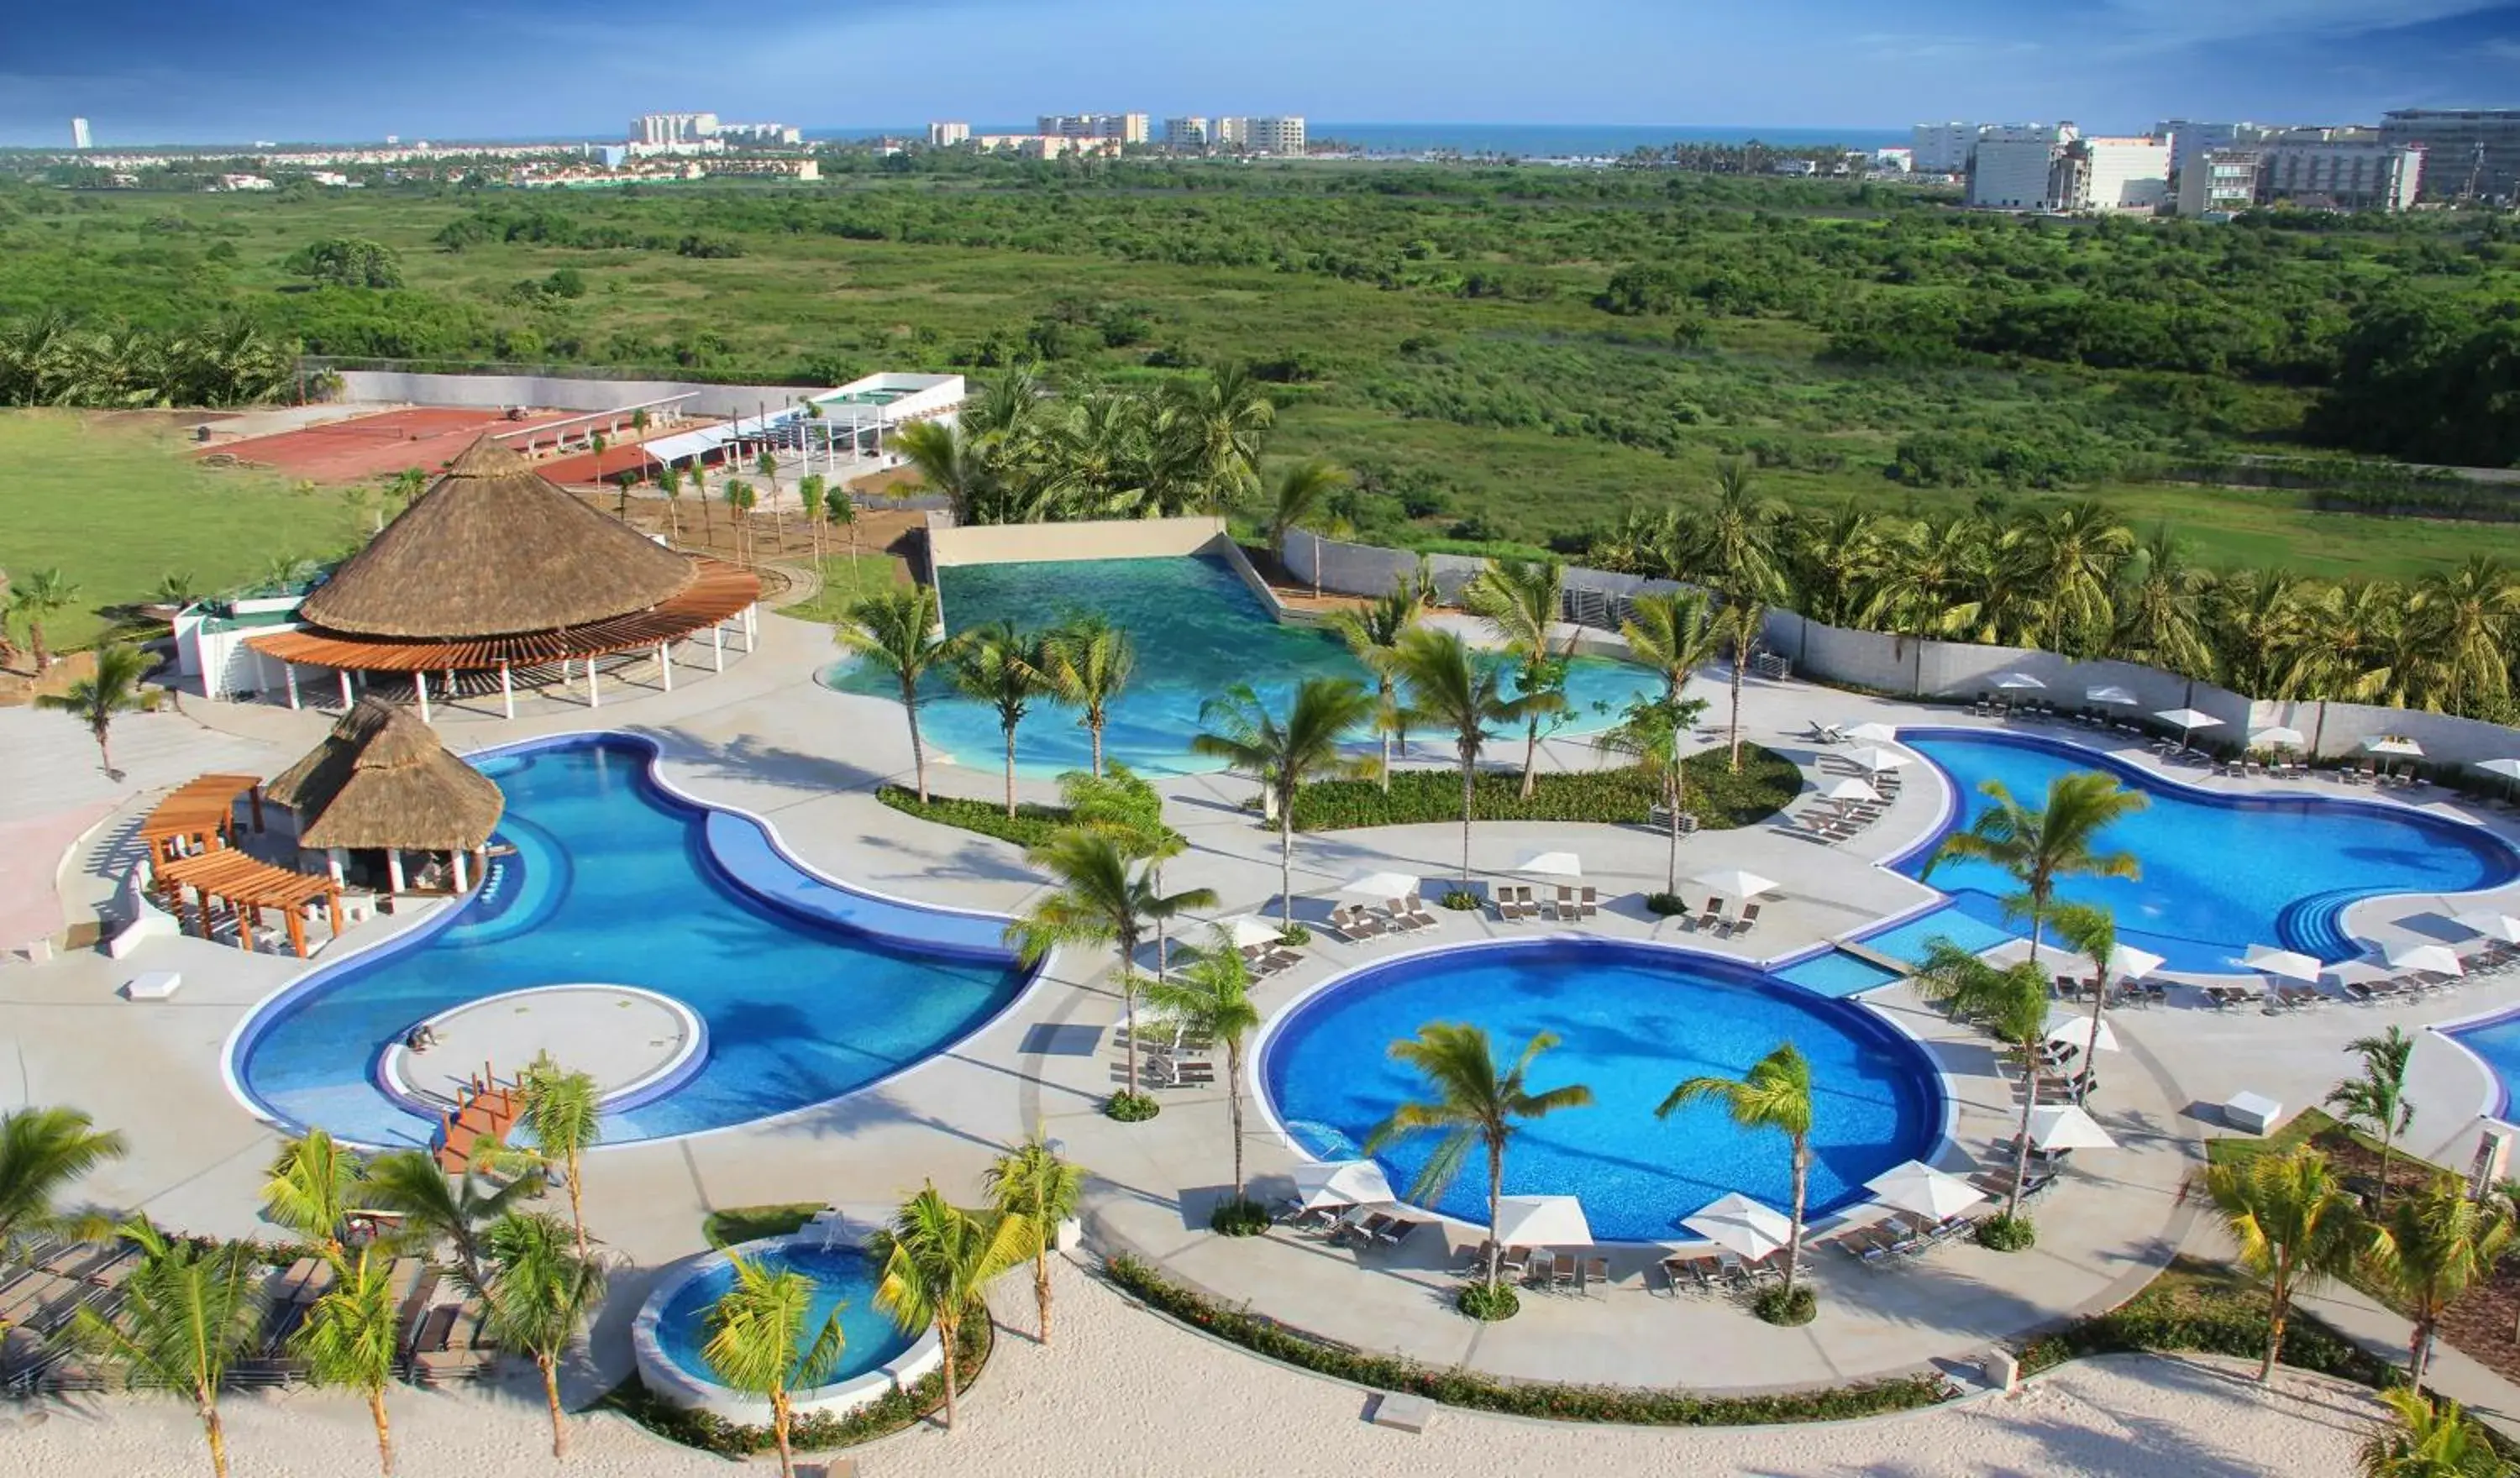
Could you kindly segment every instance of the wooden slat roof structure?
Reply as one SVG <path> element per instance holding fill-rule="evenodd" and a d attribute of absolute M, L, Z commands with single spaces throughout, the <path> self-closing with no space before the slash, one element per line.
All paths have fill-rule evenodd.
<path fill-rule="evenodd" d="M 259 776 L 212 774 L 195 778 L 164 797 L 142 821 L 138 831 L 142 839 L 153 842 L 172 837 L 198 835 L 223 829 L 232 817 L 236 799 L 262 784 Z"/>
<path fill-rule="evenodd" d="M 301 844 L 313 848 L 383 848 L 424 851 L 473 851 L 485 846 L 504 810 L 504 796 L 494 782 L 444 748 L 428 726 L 407 711 L 370 694 L 360 699 L 338 720 L 323 742 L 270 784 L 268 794 L 298 813 Z"/>
<path fill-rule="evenodd" d="M 241 906 L 289 909 L 326 897 L 338 887 L 329 876 L 305 873 L 260 861 L 235 849 L 220 849 L 158 865 L 157 877 L 163 885 L 194 888 Z"/>
<path fill-rule="evenodd" d="M 324 629 L 270 633 L 248 638 L 248 646 L 285 661 L 355 671 L 429 672 L 492 670 L 504 665 L 523 667 L 634 650 L 680 639 L 732 618 L 760 599 L 760 581 L 752 571 L 714 560 L 695 560 L 698 571 L 690 586 L 653 607 L 580 625 L 495 636 L 425 641 L 360 636 Z"/>

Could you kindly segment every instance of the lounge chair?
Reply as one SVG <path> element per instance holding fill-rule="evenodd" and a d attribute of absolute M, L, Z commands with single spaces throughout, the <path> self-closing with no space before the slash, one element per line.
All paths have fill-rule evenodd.
<path fill-rule="evenodd" d="M 1547 1285 L 1552 1289 L 1560 1287 L 1577 1287 L 1580 1269 L 1578 1259 L 1571 1253 L 1559 1251 L 1552 1253 L 1548 1269 Z"/>
<path fill-rule="evenodd" d="M 1410 925 L 1415 928 L 1434 927 L 1438 922 L 1437 918 L 1427 910 L 1420 896 L 1413 895 L 1402 902 L 1405 906 L 1405 916 Z"/>
<path fill-rule="evenodd" d="M 1560 922 L 1570 922 L 1581 918 L 1581 903 L 1576 888 L 1570 885 L 1558 885 L 1555 890 L 1555 897 L 1553 905 L 1553 915 Z"/>
<path fill-rule="evenodd" d="M 1592 1257 L 1583 1260 L 1578 1269 L 1577 1290 L 1581 1293 L 1589 1293 L 1592 1285 L 1597 1283 L 1606 1288 L 1612 1281 L 1607 1257 Z"/>
<path fill-rule="evenodd" d="M 1722 900 L 1718 897 L 1710 897 L 1702 910 L 1693 922 L 1693 927 L 1702 930 L 1714 928 L 1723 918 Z"/>
<path fill-rule="evenodd" d="M 1738 917 L 1733 921 L 1727 937 L 1743 935 L 1752 931 L 1759 920 L 1762 905 L 1756 902 L 1745 903 Z"/>
<path fill-rule="evenodd" d="M 1596 917 L 1598 913 L 1598 903 L 1596 886 L 1586 885 L 1581 888 L 1580 903 L 1580 916 L 1586 918 Z"/>

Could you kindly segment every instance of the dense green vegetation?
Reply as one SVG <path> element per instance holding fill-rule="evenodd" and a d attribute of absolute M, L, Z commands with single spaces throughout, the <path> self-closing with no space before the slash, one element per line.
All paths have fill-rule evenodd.
<path fill-rule="evenodd" d="M 2152 480 L 2163 471 L 2327 438 L 2392 456 L 2509 463 L 2515 251 L 2511 224 L 2467 215 L 2383 222 L 2256 218 L 2227 227 L 2133 223 L 2066 226 L 1962 215 L 1922 195 L 1868 186 L 1639 171 L 994 164 L 970 159 L 890 165 L 840 156 L 820 188 L 645 188 L 588 196 L 440 187 L 229 196 L 0 190 L 0 319 L 62 309 L 89 328 L 188 334 L 229 312 L 322 355 L 452 362 L 523 361 L 824 382 L 877 368 L 991 368 L 1039 359 L 1059 380 L 1173 379 L 1187 365 L 1248 364 L 1280 405 L 1280 450 L 1332 456 L 1360 473 L 1355 526 L 1395 543 L 1505 539 L 1570 546 L 1738 455 L 1798 505 L 1851 493 L 1891 511 L 1948 512 L 1984 498 L 2095 489 L 2137 521 L 2176 520 L 2211 563 L 2275 559 L 2318 572 L 2404 573 L 2432 562 L 2437 533 L 2379 517 L 2313 514 L 2301 489 L 2227 490 Z"/>
<path fill-rule="evenodd" d="M 1517 773 L 1482 771 L 1474 784 L 1473 820 L 1646 824 L 1661 795 L 1658 782 L 1634 768 L 1541 774 L 1530 799 L 1521 799 Z M 1320 830 L 1372 826 L 1458 822 L 1462 811 L 1459 776 L 1448 768 L 1394 771 L 1388 792 L 1374 780 L 1338 780 L 1309 784 L 1298 793 L 1293 814 L 1297 829 Z M 1707 830 L 1753 825 L 1776 814 L 1794 798 L 1803 783 L 1794 762 L 1759 745 L 1744 743 L 1742 771 L 1732 773 L 1722 746 L 1692 756 L 1686 762 L 1688 808 Z"/>

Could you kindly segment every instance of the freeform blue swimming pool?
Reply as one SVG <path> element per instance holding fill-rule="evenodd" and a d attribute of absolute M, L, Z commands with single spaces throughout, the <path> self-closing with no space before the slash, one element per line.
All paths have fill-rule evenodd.
<path fill-rule="evenodd" d="M 822 1247 L 790 1241 L 767 1248 L 746 1249 L 745 1254 L 773 1273 L 794 1271 L 808 1276 L 817 1289 L 803 1326 L 810 1338 L 834 1312 L 838 1313 L 844 1345 L 840 1361 L 818 1384 L 835 1385 L 898 1360 L 916 1340 L 877 1308 L 874 1299 L 878 1271 L 869 1254 L 854 1246 Z M 667 1301 L 655 1326 L 659 1346 L 675 1366 L 698 1380 L 718 1384 L 702 1354 L 711 1334 L 707 1313 L 735 1283 L 733 1265 L 721 1262 L 691 1276 Z"/>
<path fill-rule="evenodd" d="M 1204 773 L 1220 768 L 1220 762 L 1189 751 L 1202 703 L 1244 682 L 1274 703 L 1309 677 L 1330 674 L 1372 684 L 1364 669 L 1334 635 L 1319 627 L 1280 624 L 1231 567 L 1214 558 L 1189 557 L 949 566 L 939 572 L 945 621 L 956 632 L 1002 620 L 1035 631 L 1076 611 L 1099 612 L 1131 633 L 1138 654 L 1128 691 L 1110 707 L 1105 752 L 1146 774 Z M 949 677 L 938 672 L 925 685 L 920 724 L 931 749 L 977 768 L 994 769 L 1003 763 L 1002 738 L 994 708 L 954 693 Z M 1570 664 L 1567 694 L 1573 712 L 1561 733 L 1586 733 L 1610 726 L 1629 702 L 1659 681 L 1636 664 L 1581 657 Z M 1017 727 L 1019 771 L 1049 776 L 1088 765 L 1092 747 L 1076 712 L 1042 699 Z M 827 670 L 823 681 L 841 692 L 896 697 L 897 681 L 853 659 Z"/>
<path fill-rule="evenodd" d="M 1791 1205 L 1788 1143 L 1780 1135 L 1738 1130 L 1716 1103 L 1700 1102 L 1658 1120 L 1652 1111 L 1675 1084 L 1701 1073 L 1736 1076 L 1786 1040 L 1811 1060 L 1816 1105 L 1809 1202 L 1815 1216 L 1863 1198 L 1865 1181 L 1908 1159 L 1929 1156 L 1942 1132 L 1944 1097 L 1932 1064 L 1918 1046 L 1862 1007 L 1824 999 L 1733 963 L 1666 947 L 1587 938 L 1479 944 L 1404 958 L 1348 975 L 1302 1002 L 1273 1029 L 1263 1047 L 1259 1073 L 1277 1120 L 1307 1152 L 1324 1159 L 1351 1158 L 1396 1105 L 1424 1094 L 1418 1075 L 1387 1054 L 1389 1045 L 1437 1020 L 1483 1026 L 1503 1060 L 1544 1029 L 1562 1039 L 1536 1061 L 1529 1087 L 1589 1086 L 1596 1102 L 1525 1125 L 1507 1155 L 1507 1192 L 1576 1194 L 1597 1236 L 1640 1241 L 1687 1237 L 1678 1222 L 1727 1192 L 1740 1191 L 1780 1209 Z M 1484 1173 L 1475 1156 L 1432 1209 L 1485 1224 Z M 1398 1140 L 1375 1156 L 1404 1194 L 1433 1149 L 1434 1135 Z"/>
<path fill-rule="evenodd" d="M 2001 899 L 2018 890 L 2007 874 L 1982 862 L 1949 862 L 1926 869 L 1943 835 L 1970 825 L 1993 804 L 1978 787 L 1993 779 L 2024 805 L 2040 805 L 2052 779 L 2074 771 L 2100 770 L 2144 792 L 2150 804 L 2103 832 L 2098 846 L 2136 855 L 2143 872 L 2139 879 L 2066 876 L 2058 881 L 2057 896 L 2109 909 L 2121 941 L 2164 956 L 2171 970 L 2229 972 L 2250 944 L 2272 943 L 2335 963 L 2363 952 L 2342 925 L 2343 911 L 2360 900 L 2385 894 L 2453 893 L 2496 887 L 2520 877 L 2520 854 L 2486 829 L 2395 806 L 2321 796 L 2233 796 L 2182 784 L 2082 745 L 2045 737 L 1967 730 L 1902 730 L 1901 740 L 1943 771 L 1956 788 L 1956 811 L 1946 829 L 1895 865 L 1952 896 L 1961 912 L 1982 922 L 2024 933 L 2002 914 Z"/>
<path fill-rule="evenodd" d="M 705 1023 L 708 1057 L 694 1076 L 651 1102 L 628 1101 L 605 1116 L 605 1141 L 622 1142 L 726 1127 L 833 1099 L 919 1061 L 974 1029 L 1015 999 L 1027 977 L 995 938 L 1004 920 L 899 904 L 835 887 L 795 869 L 749 819 L 682 802 L 654 783 L 652 746 L 624 735 L 553 741 L 478 761 L 508 796 L 498 837 L 517 848 L 449 918 L 309 976 L 258 1008 L 236 1035 L 231 1067 L 242 1090 L 271 1116 L 365 1144 L 428 1143 L 432 1123 L 378 1085 L 380 1054 L 417 1022 L 487 996 L 544 985 L 595 982 L 644 987 L 686 1004 Z"/>

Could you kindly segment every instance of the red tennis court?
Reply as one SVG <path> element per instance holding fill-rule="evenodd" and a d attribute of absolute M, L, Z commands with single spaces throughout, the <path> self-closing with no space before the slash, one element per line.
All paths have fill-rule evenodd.
<path fill-rule="evenodd" d="M 432 474 L 484 432 L 517 430 L 568 418 L 564 413 L 538 413 L 514 422 L 498 410 L 422 407 L 390 411 L 275 434 L 213 444 L 202 449 L 317 481 L 343 483 L 389 475 L 416 466 Z"/>

